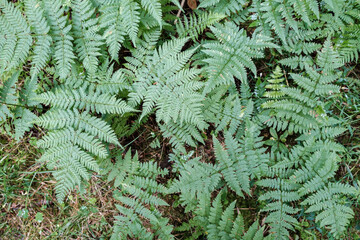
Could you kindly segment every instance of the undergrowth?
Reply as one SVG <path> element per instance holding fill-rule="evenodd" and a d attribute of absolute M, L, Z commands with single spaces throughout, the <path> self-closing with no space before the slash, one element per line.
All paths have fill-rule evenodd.
<path fill-rule="evenodd" d="M 360 74 L 358 67 L 360 16 L 360 2 L 355 0 L 342 1 L 338 0 L 206 0 L 193 1 L 159 0 L 34 0 L 16 1 L 0 0 L 0 204 L 0 239 L 319 239 L 356 239 L 360 236 L 359 179 Z"/>

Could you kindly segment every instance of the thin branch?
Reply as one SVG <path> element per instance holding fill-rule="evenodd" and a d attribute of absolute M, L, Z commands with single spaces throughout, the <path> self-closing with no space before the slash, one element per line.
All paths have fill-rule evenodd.
<path fill-rule="evenodd" d="M 176 16 L 176 20 L 175 18 L 174 24 L 176 24 L 178 19 L 179 18 L 181 14 L 181 10 L 182 10 L 185 3 L 185 0 L 182 0 L 181 4 L 181 8 L 179 9 L 177 15 Z"/>

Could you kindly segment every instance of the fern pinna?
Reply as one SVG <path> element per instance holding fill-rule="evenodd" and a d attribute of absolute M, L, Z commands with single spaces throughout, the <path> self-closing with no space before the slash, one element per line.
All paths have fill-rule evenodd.
<path fill-rule="evenodd" d="M 359 191 L 351 161 L 353 148 L 342 144 L 356 135 L 351 125 L 357 121 L 344 116 L 351 101 L 343 85 L 349 83 L 349 76 L 355 76 L 360 44 L 359 39 L 360 1 L 318 0 L 206 0 L 192 1 L 162 0 L 34 0 L 15 1 L 0 0 L 0 131 L 20 142 L 27 136 L 36 136 L 42 155 L 39 160 L 52 172 L 56 181 L 55 190 L 58 202 L 66 204 L 66 197 L 74 190 L 83 190 L 91 177 L 105 179 L 118 213 L 111 222 L 112 231 L 97 238 L 128 239 L 305 239 L 315 238 L 342 239 L 348 238 L 357 215 L 356 201 Z M 172 217 L 172 211 L 180 211 L 179 221 Z"/>

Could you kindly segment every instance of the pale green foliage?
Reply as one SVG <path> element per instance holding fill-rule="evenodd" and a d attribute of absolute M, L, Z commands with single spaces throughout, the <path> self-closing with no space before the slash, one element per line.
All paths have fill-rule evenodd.
<path fill-rule="evenodd" d="M 37 116 L 28 108 L 30 107 L 34 107 L 39 103 L 33 99 L 36 96 L 35 91 L 37 88 L 37 84 L 36 80 L 32 80 L 28 79 L 26 80 L 23 88 L 19 91 L 17 91 L 17 85 L 20 72 L 15 72 L 9 79 L 5 80 L 4 84 L 0 90 L 0 124 L 6 123 L 7 120 L 12 119 L 11 124 L 14 126 L 15 132 L 13 136 L 18 141 L 24 136 L 25 132 L 29 131 L 33 124 L 33 120 L 35 120 Z"/>
<path fill-rule="evenodd" d="M 299 208 L 294 208 L 291 203 L 302 200 L 301 204 L 308 207 L 305 213 L 317 212 L 316 221 L 320 223 L 320 226 L 328 226 L 335 237 L 340 237 L 353 214 L 352 209 L 346 205 L 345 196 L 350 196 L 355 194 L 355 189 L 349 185 L 333 181 L 335 174 L 338 169 L 338 163 L 339 159 L 338 152 L 343 151 L 343 147 L 333 142 L 327 141 L 325 142 L 316 140 L 313 136 L 306 141 L 294 147 L 290 153 L 275 157 L 278 163 L 271 167 L 267 173 L 267 178 L 259 181 L 258 185 L 271 189 L 261 196 L 260 200 L 272 201 L 264 207 L 263 211 L 269 211 L 270 213 L 266 220 L 272 228 L 272 234 L 275 239 L 288 239 L 289 234 L 289 230 L 294 231 L 294 226 L 298 226 L 298 221 L 293 215 L 299 212 Z M 293 167 L 299 168 L 295 171 Z"/>
<path fill-rule="evenodd" d="M 67 21 L 67 17 L 64 13 L 64 10 L 62 6 L 62 2 L 59 0 L 52 1 L 48 0 L 44 0 L 46 12 L 51 29 L 51 33 L 55 36 L 53 37 L 54 45 L 54 54 L 53 58 L 55 59 L 57 68 L 60 78 L 65 79 L 70 73 L 71 66 L 74 62 L 75 56 L 73 52 L 73 38 L 71 32 L 72 25 L 69 25 Z"/>
<path fill-rule="evenodd" d="M 266 149 L 262 147 L 261 137 L 255 136 L 259 134 L 256 126 L 248 121 L 243 139 L 238 140 L 234 139 L 228 132 L 225 136 L 225 140 L 227 151 L 223 149 L 218 140 L 214 139 L 214 144 L 215 152 L 221 174 L 222 174 L 227 185 L 240 196 L 244 196 L 242 192 L 243 191 L 250 195 L 250 180 L 262 176 L 266 172 L 268 157 L 265 153 Z"/>
<path fill-rule="evenodd" d="M 156 50 L 150 51 L 145 55 L 140 55 L 142 59 L 137 58 L 138 54 L 148 50 L 141 48 L 134 53 L 135 58 L 127 58 L 128 62 L 127 67 L 132 71 L 129 75 L 129 80 L 133 82 L 132 91 L 129 95 L 129 103 L 134 106 L 142 103 L 142 111 L 141 118 L 144 117 L 154 111 L 156 111 L 156 119 L 160 126 L 166 137 L 172 137 L 172 144 L 178 148 L 182 148 L 183 143 L 195 146 L 193 139 L 202 141 L 198 131 L 204 129 L 207 125 L 202 114 L 202 109 L 201 109 L 203 98 L 199 90 L 203 87 L 203 83 L 197 80 L 196 77 L 200 72 L 200 70 L 186 66 L 190 58 L 193 54 L 194 50 L 180 51 L 188 39 L 179 39 L 165 43 Z"/>
<path fill-rule="evenodd" d="M 33 121 L 38 117 L 27 107 L 34 107 L 38 105 L 38 102 L 35 100 L 37 87 L 38 87 L 36 79 L 27 79 L 22 90 L 19 93 L 19 104 L 14 111 L 15 112 L 14 119 L 13 123 L 15 127 L 15 139 L 20 140 L 24 136 L 25 132 L 29 131 L 33 125 Z"/>
<path fill-rule="evenodd" d="M 291 182 L 288 178 L 292 171 L 274 167 L 269 169 L 267 173 L 268 178 L 259 181 L 258 185 L 262 187 L 269 188 L 264 194 L 260 196 L 259 200 L 264 200 L 269 201 L 266 205 L 262 211 L 266 211 L 270 212 L 266 218 L 266 222 L 270 224 L 272 236 L 276 239 L 288 239 L 289 234 L 289 230 L 294 230 L 293 225 L 299 224 L 297 220 L 293 215 L 297 213 L 299 209 L 293 207 L 291 203 L 300 199 L 299 195 L 296 191 L 299 186 L 295 183 Z"/>
<path fill-rule="evenodd" d="M 0 76 L 6 71 L 10 71 L 16 67 L 20 64 L 25 62 L 27 56 L 28 56 L 32 42 L 32 38 L 30 34 L 30 28 L 21 12 L 10 2 L 6 0 L 0 0 L 0 10 L 2 13 L 0 17 L 0 26 L 1 24 L 0 33 Z"/>
<path fill-rule="evenodd" d="M 284 85 L 277 86 L 277 95 L 270 92 L 266 95 L 271 98 L 277 98 L 279 94 L 283 95 L 283 99 L 272 100 L 268 101 L 261 106 L 265 108 L 273 109 L 273 111 L 266 111 L 260 117 L 267 125 L 272 126 L 279 130 L 289 129 L 290 132 L 299 132 L 303 133 L 311 131 L 318 131 L 322 128 L 331 126 L 331 122 L 326 115 L 324 109 L 325 109 L 324 102 L 325 97 L 329 96 L 335 93 L 339 92 L 339 87 L 331 83 L 339 79 L 340 72 L 335 73 L 335 69 L 341 65 L 338 54 L 333 51 L 328 40 L 324 46 L 323 50 L 319 52 L 316 63 L 322 70 L 324 74 L 320 73 L 311 66 L 305 64 L 306 75 L 292 73 L 291 76 L 294 81 L 300 88 L 285 87 Z M 333 135 L 330 131 L 328 134 Z M 339 133 L 342 133 L 339 128 Z"/>
<path fill-rule="evenodd" d="M 298 239 L 307 239 L 311 233 L 321 238 L 344 239 L 355 215 L 353 206 L 359 187 L 348 180 L 354 178 L 346 161 L 353 156 L 341 143 L 348 137 L 337 138 L 350 128 L 349 137 L 356 135 L 350 125 L 357 120 L 345 117 L 350 100 L 347 95 L 348 76 L 355 76 L 360 44 L 360 3 L 354 0 L 199 0 L 197 9 L 182 8 L 178 0 L 34 0 L 14 1 L 0 0 L 0 114 L 1 134 L 5 133 L 19 141 L 32 129 L 34 123 L 38 125 L 31 136 L 41 136 L 37 143 L 42 152 L 40 160 L 54 175 L 56 181 L 55 190 L 59 202 L 63 202 L 70 191 L 84 188 L 94 172 L 106 177 L 119 214 L 115 218 L 111 239 L 265 239 Z M 138 146 L 141 160 L 136 153 L 132 158 L 131 149 Z M 180 224 L 178 215 L 172 216 L 172 210 L 181 211 Z M 241 208 L 249 208 L 249 214 L 242 216 Z M 107 231 L 102 237 L 111 237 Z"/>
<path fill-rule="evenodd" d="M 354 195 L 355 189 L 347 184 L 329 182 L 334 176 L 338 167 L 337 163 L 340 160 L 336 153 L 324 146 L 323 148 L 315 152 L 305 163 L 303 168 L 298 170 L 294 173 L 294 177 L 298 183 L 301 183 L 301 187 L 298 189 L 298 193 L 302 196 L 306 196 L 306 199 L 301 203 L 304 205 L 310 205 L 306 212 L 319 212 L 316 218 L 316 221 L 320 222 L 320 226 L 324 227 L 325 226 L 330 227 L 332 233 L 338 237 L 345 231 L 350 219 L 353 217 L 354 213 L 350 207 L 346 206 L 344 201 L 341 199 L 346 195 Z"/>
<path fill-rule="evenodd" d="M 174 181 L 169 188 L 170 193 L 180 192 L 180 200 L 182 205 L 187 205 L 187 208 L 191 209 L 195 206 L 197 201 L 201 201 L 202 195 L 209 195 L 217 189 L 225 184 L 228 188 L 232 190 L 240 197 L 244 197 L 243 191 L 251 196 L 250 187 L 250 180 L 262 177 L 267 169 L 268 156 L 265 152 L 267 148 L 263 148 L 263 143 L 258 135 L 259 133 L 257 126 L 247 121 L 245 135 L 240 139 L 236 139 L 228 132 L 225 136 L 226 150 L 223 148 L 218 140 L 214 137 L 214 147 L 216 158 L 216 164 L 210 164 L 201 162 L 196 158 L 190 160 L 182 164 L 180 171 L 180 175 L 179 179 Z"/>
<path fill-rule="evenodd" d="M 167 174 L 167 170 L 162 170 L 153 162 L 140 163 L 137 154 L 133 157 L 131 155 L 131 149 L 126 154 L 124 158 L 118 157 L 116 163 L 106 162 L 104 166 L 104 174 L 109 172 L 108 181 L 115 180 L 114 185 L 119 191 L 114 192 L 114 198 L 120 203 L 115 206 L 121 215 L 115 217 L 115 224 L 113 233 L 111 239 L 125 239 L 128 237 L 138 237 L 144 239 L 153 239 L 155 235 L 162 239 L 175 239 L 171 234 L 172 226 L 168 224 L 168 219 L 162 217 L 160 212 L 155 208 L 162 206 L 167 206 L 166 202 L 156 195 L 166 192 L 166 188 L 162 185 L 156 182 L 156 177 L 160 175 L 163 176 Z M 150 232 L 144 225 L 144 221 L 149 221 L 154 232 Z"/>
<path fill-rule="evenodd" d="M 83 88 L 81 88 L 74 90 L 64 87 L 60 88 L 60 87 L 53 92 L 46 92 L 41 94 L 37 96 L 37 100 L 47 105 L 50 105 L 55 108 L 68 109 L 76 108 L 81 109 L 88 111 L 92 111 L 98 113 L 114 113 L 121 114 L 134 110 L 126 104 L 123 100 L 118 99 L 113 95 L 108 94 L 104 94 L 92 91 L 88 91 Z"/>
<path fill-rule="evenodd" d="M 31 25 L 34 29 L 36 36 L 36 42 L 33 51 L 34 54 L 32 64 L 31 75 L 33 79 L 45 66 L 50 57 L 50 47 L 52 39 L 48 34 L 50 28 L 46 21 L 44 15 L 44 11 L 41 7 L 40 3 L 36 0 L 25 0 L 26 15 Z"/>
<path fill-rule="evenodd" d="M 239 135 L 243 134 L 244 125 L 242 124 L 245 120 L 250 118 L 254 111 L 254 103 L 251 99 L 250 87 L 246 84 L 241 84 L 241 95 L 240 97 L 234 85 L 230 87 L 226 86 L 217 87 L 208 97 L 204 102 L 204 113 L 206 120 L 211 122 L 215 124 L 216 128 L 216 132 L 224 131 L 224 130 L 232 135 Z M 224 97 L 224 94 L 229 91 L 228 95 Z"/>
<path fill-rule="evenodd" d="M 176 30 L 179 35 L 180 39 L 181 38 L 189 37 L 194 40 L 198 39 L 198 36 L 208 27 L 219 21 L 225 17 L 226 15 L 221 14 L 217 13 L 213 13 L 201 12 L 202 13 L 194 14 L 190 15 L 189 18 L 184 17 L 184 22 L 179 21 L 176 25 Z"/>
<path fill-rule="evenodd" d="M 78 54 L 79 58 L 83 61 L 83 67 L 91 73 L 95 73 L 97 69 L 98 65 L 98 61 L 97 57 L 101 55 L 100 52 L 100 47 L 102 44 L 102 37 L 98 34 L 97 18 L 92 17 L 95 11 L 91 4 L 90 0 L 75 0 L 72 7 L 73 11 L 72 16 L 74 37 L 76 38 L 75 43 L 75 48 Z"/>
<path fill-rule="evenodd" d="M 251 225 L 247 231 L 246 231 L 244 219 L 240 212 L 234 213 L 236 203 L 235 201 L 229 204 L 225 209 L 221 199 L 225 193 L 222 190 L 211 203 L 210 195 L 203 195 L 194 211 L 194 217 L 188 222 L 183 223 L 177 230 L 182 231 L 187 231 L 191 230 L 194 232 L 193 239 L 197 239 L 201 234 L 205 234 L 207 239 L 212 240 L 223 239 L 260 240 L 265 239 L 263 236 L 264 229 L 259 227 L 259 223 L 255 222 Z"/>
<path fill-rule="evenodd" d="M 234 77 L 240 79 L 243 83 L 247 83 L 247 75 L 246 68 L 250 69 L 256 76 L 256 67 L 252 59 L 263 57 L 263 49 L 276 46 L 270 42 L 271 38 L 261 35 L 257 35 L 250 38 L 246 36 L 246 33 L 243 29 L 239 31 L 238 27 L 233 22 L 228 22 L 224 25 L 220 25 L 218 24 L 211 28 L 212 31 L 219 40 L 206 43 L 203 51 L 207 57 L 203 61 L 207 63 L 206 68 L 208 79 L 204 90 L 205 94 L 209 92 L 219 85 L 229 85 L 234 83 Z"/>
<path fill-rule="evenodd" d="M 9 109 L 9 105 L 13 105 L 17 103 L 16 90 L 16 84 L 18 79 L 19 73 L 20 72 L 15 72 L 9 79 L 5 81 L 0 93 L 1 108 L 0 109 L 0 119 L 1 121 L 5 121 L 8 117 L 13 117 L 13 115 L 10 111 Z"/>
<path fill-rule="evenodd" d="M 219 194 L 213 202 L 209 212 L 207 229 L 208 235 L 208 240 L 225 239 L 239 239 L 248 240 L 252 239 L 255 240 L 259 240 L 264 239 L 263 234 L 264 229 L 259 229 L 259 225 L 257 221 L 251 226 L 247 232 L 244 231 L 245 227 L 243 218 L 241 214 L 236 215 L 234 214 L 235 206 L 235 201 L 230 204 L 226 209 L 223 209 L 223 206 L 221 202 L 221 194 Z"/>
<path fill-rule="evenodd" d="M 269 84 L 265 86 L 266 89 L 270 89 L 264 95 L 265 97 L 272 98 L 280 98 L 284 96 L 286 94 L 280 90 L 286 87 L 283 82 L 284 82 L 283 74 L 281 68 L 278 66 L 277 66 L 273 73 L 269 76 L 272 77 L 268 79 Z"/>
<path fill-rule="evenodd" d="M 232 1 L 224 0 L 200 0 L 200 3 L 199 8 L 208 8 L 213 11 L 219 13 L 223 13 L 227 15 L 230 15 L 239 11 L 243 10 L 243 6 L 244 6 L 249 3 L 248 2 L 247 0 L 236 0 Z"/>
<path fill-rule="evenodd" d="M 138 31 L 140 19 L 139 5 L 137 2 L 130 0 L 126 0 L 124 1 L 114 1 L 114 3 L 102 6 L 100 10 L 102 13 L 100 20 L 100 25 L 102 28 L 106 28 L 104 35 L 106 42 L 109 47 L 109 51 L 112 58 L 116 59 L 122 43 L 124 42 L 124 38 L 126 34 L 130 37 L 134 44 L 136 42 Z"/>
<path fill-rule="evenodd" d="M 54 174 L 58 181 L 57 190 L 57 196 L 59 201 L 63 201 L 66 193 L 74 189 L 76 185 L 80 185 L 81 181 L 89 178 L 90 174 L 89 170 L 98 171 L 99 169 L 96 158 L 104 158 L 108 157 L 108 153 L 103 142 L 113 143 L 119 145 L 119 143 L 114 132 L 107 123 L 99 118 L 90 115 L 91 112 L 104 114 L 109 113 L 123 114 L 134 110 L 122 100 L 118 99 L 113 95 L 95 92 L 85 88 L 81 88 L 72 90 L 66 87 L 59 87 L 53 92 L 46 92 L 39 95 L 35 98 L 41 103 L 53 106 L 53 110 L 49 111 L 37 119 L 35 123 L 52 130 L 38 142 L 39 146 L 48 149 L 40 160 L 49 162 L 47 166 L 51 169 L 57 168 Z M 72 169 L 71 174 L 67 172 L 69 162 L 77 167 Z M 72 178 L 74 174 L 78 174 L 75 182 Z M 75 149 L 73 156 L 68 148 Z"/>

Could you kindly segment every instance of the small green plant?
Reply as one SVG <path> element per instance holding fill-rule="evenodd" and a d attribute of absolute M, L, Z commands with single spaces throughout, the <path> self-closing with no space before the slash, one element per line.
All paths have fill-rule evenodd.
<path fill-rule="evenodd" d="M 358 146 L 359 90 L 357 65 L 359 48 L 360 2 L 353 0 L 210 0 L 188 1 L 190 8 L 177 0 L 33 0 L 16 1 L 0 0 L 0 125 L 1 133 L 0 180 L 1 206 L 16 209 L 16 216 L 33 237 L 103 239 L 292 239 L 300 238 L 347 239 L 359 233 L 356 229 L 359 211 Z M 49 179 L 53 179 L 41 203 L 30 201 Z M 57 212 L 50 229 L 43 226 L 51 221 L 48 212 L 50 205 L 49 200 Z M 26 197 L 19 197 L 20 205 L 13 204 L 21 188 L 27 189 Z M 18 174 L 24 182 L 24 186 L 11 186 Z M 30 238 L 21 232 L 11 238 Z M 31 162 L 24 170 L 18 163 Z M 19 146 L 25 146 L 23 150 L 12 151 Z M 9 235 L 15 227 L 5 230 Z M 26 154 L 35 148 L 36 154 Z"/>

